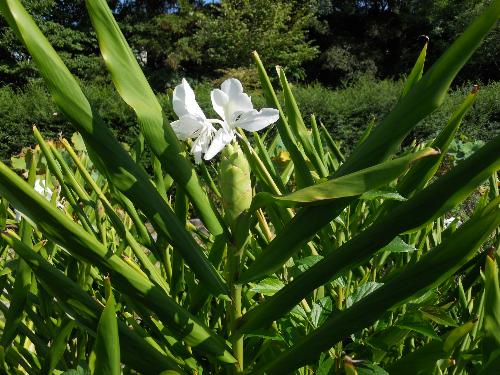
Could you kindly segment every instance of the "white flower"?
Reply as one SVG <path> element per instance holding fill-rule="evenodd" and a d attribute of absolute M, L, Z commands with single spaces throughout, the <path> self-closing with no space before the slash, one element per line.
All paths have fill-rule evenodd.
<path fill-rule="evenodd" d="M 451 217 L 444 219 L 443 225 L 444 223 L 444 229 L 448 228 L 449 226 L 455 222 L 456 222 L 457 227 L 459 227 L 462 225 L 462 221 L 455 217 Z"/>
<path fill-rule="evenodd" d="M 191 151 L 194 156 L 196 163 L 200 163 L 202 155 L 207 152 L 211 141 L 216 131 L 212 124 L 213 121 L 208 120 L 196 101 L 194 92 L 186 80 L 182 78 L 182 83 L 175 88 L 173 95 L 173 108 L 179 119 L 170 124 L 179 140 L 185 140 L 189 138 L 194 138 Z"/>
<path fill-rule="evenodd" d="M 34 185 L 34 190 L 44 197 L 49 201 L 51 200 L 52 196 L 53 193 L 51 189 L 46 186 L 46 181 L 39 178 L 37 178 Z"/>
<path fill-rule="evenodd" d="M 47 185 L 46 187 L 46 181 L 42 179 L 37 178 L 33 187 L 36 192 L 43 196 L 46 200 L 51 201 L 54 193 Z M 20 222 L 23 217 L 27 219 L 27 217 L 15 208 L 15 221 Z M 56 200 L 56 206 L 60 209 L 64 209 L 64 198 L 60 200 Z M 60 195 L 58 191 L 56 191 L 56 195 Z"/>
<path fill-rule="evenodd" d="M 238 79 L 230 78 L 223 82 L 220 90 L 216 89 L 211 92 L 211 98 L 214 109 L 222 119 L 221 127 L 217 132 L 210 147 L 205 155 L 205 160 L 209 160 L 219 152 L 237 136 L 236 128 L 240 128 L 251 132 L 258 131 L 276 122 L 279 118 L 279 114 L 278 110 L 271 108 L 264 108 L 260 111 L 255 110 L 249 96 L 243 92 L 242 84 Z"/>
<path fill-rule="evenodd" d="M 220 89 L 213 90 L 211 94 L 212 103 L 215 110 L 223 120 L 215 119 L 207 119 L 196 101 L 194 92 L 184 78 L 181 84 L 175 88 L 173 96 L 173 109 L 180 119 L 171 123 L 173 129 L 179 140 L 194 139 L 191 151 L 197 163 L 201 162 L 202 154 L 205 160 L 209 160 L 237 137 L 236 128 L 241 128 L 248 131 L 257 131 L 279 120 L 279 112 L 275 109 L 265 108 L 260 111 L 254 109 L 250 97 L 244 93 L 240 81 L 236 79 L 229 79 L 223 82 Z M 221 127 L 217 131 L 213 124 L 217 124 Z"/>

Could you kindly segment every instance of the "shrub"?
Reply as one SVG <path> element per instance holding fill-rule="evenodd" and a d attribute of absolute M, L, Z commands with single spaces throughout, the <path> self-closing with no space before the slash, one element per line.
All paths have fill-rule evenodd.
<path fill-rule="evenodd" d="M 333 137 L 343 142 L 344 146 L 347 151 L 352 149 L 370 122 L 375 118 L 376 124 L 387 115 L 398 101 L 404 81 L 393 81 L 389 80 L 377 81 L 367 76 L 345 87 L 333 91 L 318 84 L 304 86 L 298 85 L 294 87 L 294 93 L 304 113 L 314 114 L 331 132 Z M 465 117 L 458 134 L 467 138 L 487 141 L 492 139 L 500 133 L 500 82 L 493 82 L 481 88 L 473 108 Z M 442 106 L 429 116 L 421 121 L 419 125 L 414 128 L 407 137 L 405 144 L 409 144 L 414 139 L 421 142 L 434 137 L 446 122 L 471 89 L 472 84 L 453 89 L 445 100 Z"/>
<path fill-rule="evenodd" d="M 297 84 L 293 86 L 293 92 L 304 114 L 312 114 L 328 128 L 335 139 L 342 142 L 344 151 L 348 153 L 359 139 L 369 122 L 374 118 L 379 120 L 389 113 L 399 98 L 403 82 L 387 80 L 378 81 L 365 77 L 340 89 L 332 90 L 318 84 L 303 85 Z M 35 123 L 46 137 L 52 138 L 59 133 L 67 135 L 71 132 L 69 123 L 62 115 L 52 116 L 57 110 L 44 87 L 35 83 L 16 91 L 8 87 L 0 88 L 0 159 L 4 161 L 27 145 L 33 144 L 34 140 L 28 126 Z M 473 109 L 465 116 L 458 135 L 470 139 L 488 141 L 498 135 L 500 127 L 500 82 L 494 82 L 481 87 Z M 83 87 L 90 100 L 102 111 L 104 121 L 121 140 L 132 145 L 137 134 L 137 126 L 131 110 L 122 101 L 111 86 L 97 83 L 85 83 Z M 405 144 L 409 144 L 414 139 L 421 142 L 435 136 L 470 89 L 469 85 L 452 90 L 441 107 L 418 125 L 407 137 Z M 258 107 L 264 106 L 265 101 L 260 90 L 255 86 L 256 72 L 252 70 L 241 70 L 244 87 L 249 87 L 253 93 L 253 102 Z M 212 85 L 199 82 L 194 86 L 198 99 L 204 107 L 210 107 L 210 92 Z M 172 110 L 168 92 L 156 94 L 168 119 L 172 121 L 175 117 Z M 216 80 L 214 84 L 220 84 L 221 80 Z"/>

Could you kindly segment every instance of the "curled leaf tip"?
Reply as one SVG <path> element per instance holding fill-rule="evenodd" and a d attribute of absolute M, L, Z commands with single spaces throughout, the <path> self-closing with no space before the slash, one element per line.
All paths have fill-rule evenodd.
<path fill-rule="evenodd" d="M 429 36 L 425 35 L 420 35 L 418 38 L 418 40 L 424 40 L 426 44 L 430 41 L 430 40 Z"/>

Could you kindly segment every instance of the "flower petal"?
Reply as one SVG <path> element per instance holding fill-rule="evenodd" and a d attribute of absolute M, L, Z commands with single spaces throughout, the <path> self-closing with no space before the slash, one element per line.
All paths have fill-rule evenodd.
<path fill-rule="evenodd" d="M 242 113 L 234 124 L 235 127 L 239 127 L 247 131 L 253 132 L 254 131 L 258 131 L 266 127 L 275 122 L 279 119 L 279 111 L 275 109 L 271 108 L 264 108 L 260 111 L 255 110 L 251 111 Z"/>
<path fill-rule="evenodd" d="M 187 81 L 183 77 L 182 83 L 177 86 L 174 90 L 173 97 L 173 108 L 175 112 L 179 118 L 188 114 L 191 114 L 199 117 L 205 119 L 206 117 L 200 107 L 196 101 L 194 92 Z"/>
<path fill-rule="evenodd" d="M 228 95 L 229 97 L 233 97 L 238 95 L 239 94 L 243 93 L 243 88 L 241 83 L 238 79 L 232 78 L 231 78 L 224 81 L 221 86 L 222 91 Z"/>
<path fill-rule="evenodd" d="M 232 126 L 234 123 L 241 114 L 246 112 L 250 112 L 254 110 L 253 105 L 251 99 L 246 93 L 241 93 L 234 96 L 229 97 L 229 102 L 225 108 L 226 121 L 228 121 Z"/>
<path fill-rule="evenodd" d="M 227 107 L 229 100 L 229 98 L 226 93 L 221 90 L 217 89 L 215 89 L 211 91 L 211 98 L 213 107 L 217 114 L 224 120 L 226 119 L 225 114 L 225 110 L 223 110 Z"/>
<path fill-rule="evenodd" d="M 188 114 L 183 116 L 178 120 L 171 123 L 171 125 L 176 135 L 179 140 L 184 140 L 198 136 L 199 132 L 204 128 L 204 119 L 191 114 Z"/>
<path fill-rule="evenodd" d="M 207 151 L 204 156 L 204 160 L 209 160 L 213 158 L 217 154 L 228 144 L 232 142 L 235 138 L 234 131 L 228 131 L 224 128 L 220 128 L 215 135 Z"/>
<path fill-rule="evenodd" d="M 191 153 L 193 154 L 195 161 L 196 164 L 200 164 L 202 159 L 202 152 L 206 150 L 203 149 L 205 148 L 203 144 L 202 143 L 200 138 L 199 138 L 194 141 L 192 146 L 191 149 Z"/>

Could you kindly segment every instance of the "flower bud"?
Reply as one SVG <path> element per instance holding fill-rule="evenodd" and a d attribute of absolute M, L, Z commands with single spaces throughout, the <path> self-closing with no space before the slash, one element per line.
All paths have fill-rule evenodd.
<path fill-rule="evenodd" d="M 232 228 L 239 215 L 250 207 L 252 199 L 252 191 L 250 173 L 250 168 L 246 158 L 238 144 L 234 143 L 226 146 L 222 154 L 222 158 L 220 164 L 220 172 L 219 176 L 221 192 L 226 221 Z"/>

